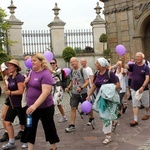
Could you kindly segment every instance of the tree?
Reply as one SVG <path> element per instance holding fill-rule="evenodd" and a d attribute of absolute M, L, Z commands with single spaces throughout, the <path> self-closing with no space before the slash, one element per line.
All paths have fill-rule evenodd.
<path fill-rule="evenodd" d="M 104 33 L 102 33 L 99 39 L 99 42 L 103 43 L 103 50 L 104 52 L 105 44 L 107 41 L 107 35 Z"/>
<path fill-rule="evenodd" d="M 7 35 L 7 30 L 10 26 L 7 20 L 5 19 L 7 16 L 4 10 L 0 8 L 0 64 L 4 62 L 9 60 L 10 58 L 10 57 L 4 49 L 4 48 L 7 44 L 11 44 L 12 42 L 8 40 Z"/>
<path fill-rule="evenodd" d="M 76 55 L 76 51 L 71 47 L 67 47 L 63 50 L 62 55 L 62 56 L 65 61 L 66 62 L 70 62 L 70 58 L 73 57 L 77 56 Z"/>

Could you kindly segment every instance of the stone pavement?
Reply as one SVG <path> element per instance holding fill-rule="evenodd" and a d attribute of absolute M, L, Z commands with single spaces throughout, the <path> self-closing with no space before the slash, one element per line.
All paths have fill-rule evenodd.
<path fill-rule="evenodd" d="M 69 95 L 65 94 L 64 100 L 63 102 L 66 114 L 69 120 L 66 122 L 62 123 L 58 123 L 59 118 L 61 117 L 57 108 L 56 107 L 55 120 L 56 126 L 58 134 L 60 138 L 60 143 L 57 144 L 58 150 L 112 150 L 150 150 L 150 119 L 146 121 L 142 121 L 141 118 L 144 113 L 143 109 L 139 111 L 139 125 L 135 127 L 131 127 L 130 128 L 129 123 L 132 119 L 133 118 L 131 105 L 131 101 L 128 101 L 128 107 L 125 114 L 123 114 L 121 118 L 119 120 L 119 124 L 117 127 L 116 132 L 112 134 L 113 140 L 110 144 L 106 145 L 103 145 L 102 142 L 103 141 L 105 136 L 101 130 L 102 130 L 102 123 L 97 113 L 95 113 L 95 122 L 94 129 L 95 127 L 94 131 L 91 126 L 87 126 L 86 124 L 88 121 L 88 117 L 87 115 L 83 115 L 83 119 L 81 119 L 81 118 L 78 112 L 77 111 L 76 126 L 76 131 L 75 131 L 71 133 L 67 133 L 66 134 L 65 129 L 70 123 L 70 114 L 69 99 Z M 41 122 L 39 122 L 39 124 L 36 139 L 35 150 L 49 150 L 50 148 L 49 143 L 46 142 L 45 139 Z M 19 126 L 16 119 L 16 122 L 14 123 L 15 133 L 16 135 L 19 130 Z M 16 141 L 17 146 L 16 150 L 21 150 L 21 145 L 20 141 Z M 2 127 L 1 125 L 0 136 L 2 135 L 4 131 Z M 5 143 L 0 143 L 0 148 L 1 150 L 1 146 Z M 2 97 L 1 100 L 1 106 L 3 102 L 3 101 Z"/>

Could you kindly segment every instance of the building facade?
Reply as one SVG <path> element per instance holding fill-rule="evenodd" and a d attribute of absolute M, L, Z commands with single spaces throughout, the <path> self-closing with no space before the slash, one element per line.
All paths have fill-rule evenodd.
<path fill-rule="evenodd" d="M 103 2 L 104 2 L 104 12 L 106 24 L 106 32 L 108 36 L 108 46 L 111 50 L 112 54 L 112 63 L 116 61 L 117 60 L 119 56 L 117 55 L 115 51 L 115 47 L 119 44 L 125 45 L 126 49 L 126 58 L 127 62 L 131 57 L 134 57 L 136 52 L 140 51 L 144 53 L 146 58 L 146 59 L 150 60 L 150 0 L 99 0 Z"/>

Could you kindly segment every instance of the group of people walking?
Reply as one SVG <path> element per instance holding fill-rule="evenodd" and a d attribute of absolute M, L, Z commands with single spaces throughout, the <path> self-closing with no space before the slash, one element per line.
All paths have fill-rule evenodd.
<path fill-rule="evenodd" d="M 38 122 L 40 119 L 44 129 L 46 141 L 49 141 L 52 150 L 57 150 L 56 143 L 60 141 L 57 132 L 54 121 L 54 116 L 55 106 L 57 105 L 62 117 L 58 121 L 59 123 L 66 122 L 68 119 L 65 114 L 62 104 L 63 96 L 64 91 L 69 93 L 71 110 L 70 117 L 71 118 L 69 126 L 65 128 L 65 132 L 72 132 L 76 130 L 75 121 L 76 123 L 76 110 L 78 109 L 78 105 L 86 100 L 90 100 L 93 104 L 93 108 L 89 113 L 89 121 L 86 125 L 93 125 L 94 117 L 93 109 L 98 112 L 103 124 L 103 130 L 105 137 L 103 144 L 109 144 L 112 140 L 112 131 L 114 131 L 118 122 L 118 118 L 126 111 L 127 107 L 123 102 L 123 99 L 127 91 L 127 76 L 130 71 L 133 77 L 130 85 L 133 110 L 133 121 L 129 122 L 131 127 L 138 125 L 138 108 L 141 102 L 145 109 L 145 114 L 142 118 L 143 121 L 149 119 L 149 91 L 148 87 L 149 79 L 149 67 L 145 64 L 144 57 L 144 53 L 138 52 L 135 57 L 135 63 L 131 64 L 125 64 L 125 56 L 122 56 L 120 60 L 113 66 L 111 66 L 106 59 L 102 57 L 97 59 L 95 63 L 96 72 L 94 74 L 91 68 L 87 66 L 87 62 L 85 58 L 82 58 L 80 63 L 76 57 L 72 57 L 70 60 L 70 64 L 72 69 L 70 75 L 70 83 L 64 90 L 61 85 L 62 75 L 61 68 L 58 67 L 57 60 L 53 58 L 49 64 L 42 54 L 35 54 L 31 56 L 32 64 L 32 70 L 29 69 L 26 77 L 20 73 L 21 69 L 18 60 L 13 59 L 8 62 L 1 65 L 1 70 L 3 74 L 3 80 L 5 83 L 4 89 L 6 96 L 6 102 L 3 107 L 2 116 L 4 127 L 6 131 L 3 138 L 0 141 L 9 140 L 8 143 L 3 145 L 2 149 L 8 149 L 16 147 L 15 143 L 15 139 L 21 139 L 23 143 L 22 148 L 28 148 L 30 150 L 34 149 L 35 140 Z M 16 116 L 18 116 L 21 130 L 16 137 L 14 135 L 13 122 Z M 32 126 L 26 126 L 27 120 L 26 115 L 32 115 Z M 22 96 L 24 92 L 26 95 L 26 103 L 25 107 L 22 107 Z M 139 101 L 134 97 L 137 91 L 143 95 Z"/>

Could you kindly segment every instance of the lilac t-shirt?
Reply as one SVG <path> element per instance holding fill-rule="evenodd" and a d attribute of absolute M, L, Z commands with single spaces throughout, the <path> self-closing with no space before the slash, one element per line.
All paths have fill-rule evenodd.
<path fill-rule="evenodd" d="M 36 101 L 41 94 L 42 92 L 42 84 L 54 85 L 54 81 L 50 72 L 49 71 L 49 70 L 44 69 L 46 70 L 43 70 L 39 72 L 32 71 L 30 77 L 30 79 L 27 86 L 27 105 L 30 106 Z M 38 107 L 41 108 L 45 108 L 50 106 L 53 105 L 53 101 L 51 93 L 50 93 L 43 103 Z"/>
<path fill-rule="evenodd" d="M 134 89 L 136 91 L 141 87 L 142 87 L 143 84 L 145 80 L 145 76 L 148 75 L 149 75 L 149 67 L 145 64 L 141 65 L 143 66 L 139 66 L 136 64 L 129 64 L 129 69 L 128 69 L 131 73 L 132 71 L 132 78 L 131 85 L 131 89 Z M 144 90 L 148 90 L 148 85 L 147 85 Z"/>
<path fill-rule="evenodd" d="M 16 85 L 20 82 L 24 82 L 25 77 L 21 74 L 19 72 L 13 79 L 11 74 L 8 79 L 8 88 L 10 91 L 14 91 L 18 90 L 18 85 Z M 10 96 L 13 106 L 16 107 L 21 107 L 21 105 L 22 95 L 12 95 Z"/>
<path fill-rule="evenodd" d="M 97 94 L 100 88 L 103 84 L 114 83 L 115 85 L 118 81 L 119 82 L 118 78 L 111 70 L 108 74 L 108 70 L 106 70 L 106 72 L 102 75 L 101 75 L 98 73 L 95 78 L 94 84 L 96 85 L 97 89 Z"/>

